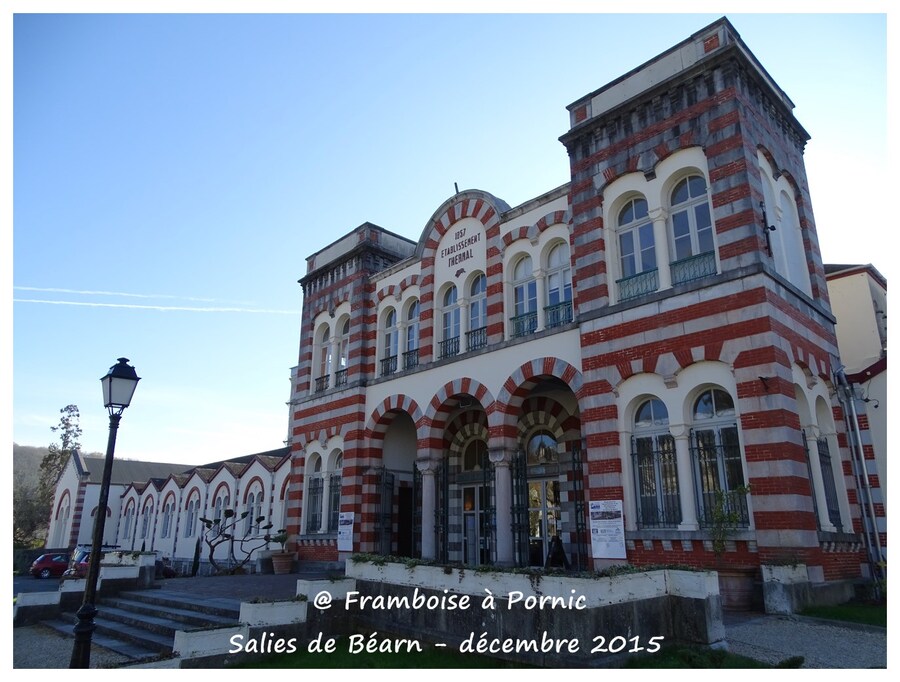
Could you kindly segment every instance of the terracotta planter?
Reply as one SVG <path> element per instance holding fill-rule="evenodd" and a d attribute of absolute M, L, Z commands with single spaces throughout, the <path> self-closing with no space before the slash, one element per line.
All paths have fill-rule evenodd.
<path fill-rule="evenodd" d="M 290 552 L 284 552 L 280 553 L 273 553 L 271 557 L 272 561 L 274 574 L 288 574 L 292 572 L 294 558 L 294 554 Z"/>

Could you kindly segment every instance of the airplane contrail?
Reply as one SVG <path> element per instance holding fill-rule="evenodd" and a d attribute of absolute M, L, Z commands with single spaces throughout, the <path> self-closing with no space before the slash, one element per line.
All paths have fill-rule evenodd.
<path fill-rule="evenodd" d="M 151 299 L 171 299 L 201 302 L 217 302 L 221 299 L 195 297 L 179 295 L 161 294 L 146 294 L 122 292 L 116 292 L 97 290 L 81 290 L 61 288 L 21 286 L 13 286 L 14 290 L 51 293 L 62 293 L 80 295 L 95 295 Z M 240 305 L 251 305 L 247 301 L 226 301 L 229 303 Z"/>
<path fill-rule="evenodd" d="M 37 303 L 42 304 L 116 308 L 153 310 L 162 311 L 211 312 L 222 312 L 287 315 L 296 315 L 300 311 L 269 309 L 226 307 L 206 307 L 150 305 L 115 303 L 109 303 L 55 300 L 29 299 L 19 299 L 14 298 L 13 303 Z"/>

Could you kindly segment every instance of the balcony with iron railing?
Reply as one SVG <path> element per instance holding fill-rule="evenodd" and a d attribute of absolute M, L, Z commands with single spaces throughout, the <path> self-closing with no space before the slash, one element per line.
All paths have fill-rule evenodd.
<path fill-rule="evenodd" d="M 335 380 L 334 384 L 336 388 L 341 387 L 347 385 L 348 379 L 348 371 L 346 368 L 336 371 L 335 376 Z"/>
<path fill-rule="evenodd" d="M 471 351 L 486 347 L 487 343 L 487 327 L 480 327 L 466 332 L 466 350 Z"/>
<path fill-rule="evenodd" d="M 409 350 L 403 353 L 403 370 L 409 370 L 419 366 L 419 351 L 416 347 L 416 349 Z"/>
<path fill-rule="evenodd" d="M 323 392 L 329 388 L 329 381 L 330 377 L 328 375 L 324 375 L 319 377 L 315 379 L 315 392 Z"/>
<path fill-rule="evenodd" d="M 381 360 L 381 375 L 386 376 L 394 374 L 397 370 L 397 365 L 398 355 L 392 355 Z"/>
<path fill-rule="evenodd" d="M 670 264 L 671 279 L 673 285 L 677 285 L 711 276 L 716 274 L 716 265 L 715 252 L 710 251 L 704 253 L 682 259 L 674 262 Z"/>
<path fill-rule="evenodd" d="M 624 301 L 645 295 L 658 290 L 659 286 L 659 282 L 658 269 L 646 270 L 646 271 L 617 280 L 619 300 Z"/>
<path fill-rule="evenodd" d="M 510 318 L 512 338 L 516 338 L 528 335 L 534 333 L 537 327 L 537 311 L 529 312 Z"/>
<path fill-rule="evenodd" d="M 545 328 L 550 329 L 564 325 L 573 321 L 573 310 L 571 301 L 564 301 L 557 304 L 545 307 L 544 309 L 545 315 Z"/>
<path fill-rule="evenodd" d="M 459 354 L 460 344 L 460 338 L 456 336 L 444 340 L 439 343 L 439 354 L 440 358 L 452 357 Z"/>

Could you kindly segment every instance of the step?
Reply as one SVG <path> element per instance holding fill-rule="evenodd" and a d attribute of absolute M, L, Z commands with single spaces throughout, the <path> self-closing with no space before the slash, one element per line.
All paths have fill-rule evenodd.
<path fill-rule="evenodd" d="M 240 612 L 240 599 L 191 597 L 182 592 L 168 592 L 164 590 L 154 590 L 152 591 L 130 592 L 121 592 L 117 597 L 125 600 L 150 604 L 169 609 L 178 609 L 231 619 L 233 623 L 238 621 Z"/>
<path fill-rule="evenodd" d="M 214 613 L 206 613 L 195 609 L 181 608 L 183 601 L 177 607 L 152 600 L 139 600 L 116 597 L 102 599 L 100 609 L 114 613 L 130 614 L 133 619 L 139 622 L 146 622 L 152 619 L 161 619 L 174 622 L 179 630 L 219 625 L 228 626 L 237 623 L 239 616 L 239 612 L 230 612 L 225 616 Z"/>
<path fill-rule="evenodd" d="M 143 661 L 156 658 L 162 653 L 171 653 L 171 642 L 166 652 L 161 652 L 155 647 L 149 648 L 137 643 L 114 636 L 101 631 L 98 628 L 92 635 L 92 645 L 100 646 L 113 652 L 126 657 L 133 661 Z M 75 622 L 61 618 L 41 621 L 41 624 L 74 640 L 74 634 L 73 629 Z"/>

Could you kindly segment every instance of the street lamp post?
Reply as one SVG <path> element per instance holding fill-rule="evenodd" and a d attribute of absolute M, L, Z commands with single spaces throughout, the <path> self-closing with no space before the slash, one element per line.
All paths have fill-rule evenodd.
<path fill-rule="evenodd" d="M 128 358 L 119 358 L 117 364 L 110 368 L 109 372 L 101 378 L 105 406 L 109 412 L 110 421 L 108 442 L 97 510 L 94 521 L 92 544 L 83 602 L 77 613 L 78 622 L 74 627 L 75 638 L 69 668 L 89 668 L 92 633 L 95 629 L 94 619 L 97 612 L 95 605 L 97 583 L 99 575 L 100 557 L 104 531 L 117 429 L 123 411 L 129 405 L 139 379 L 134 368 L 128 365 Z"/>

